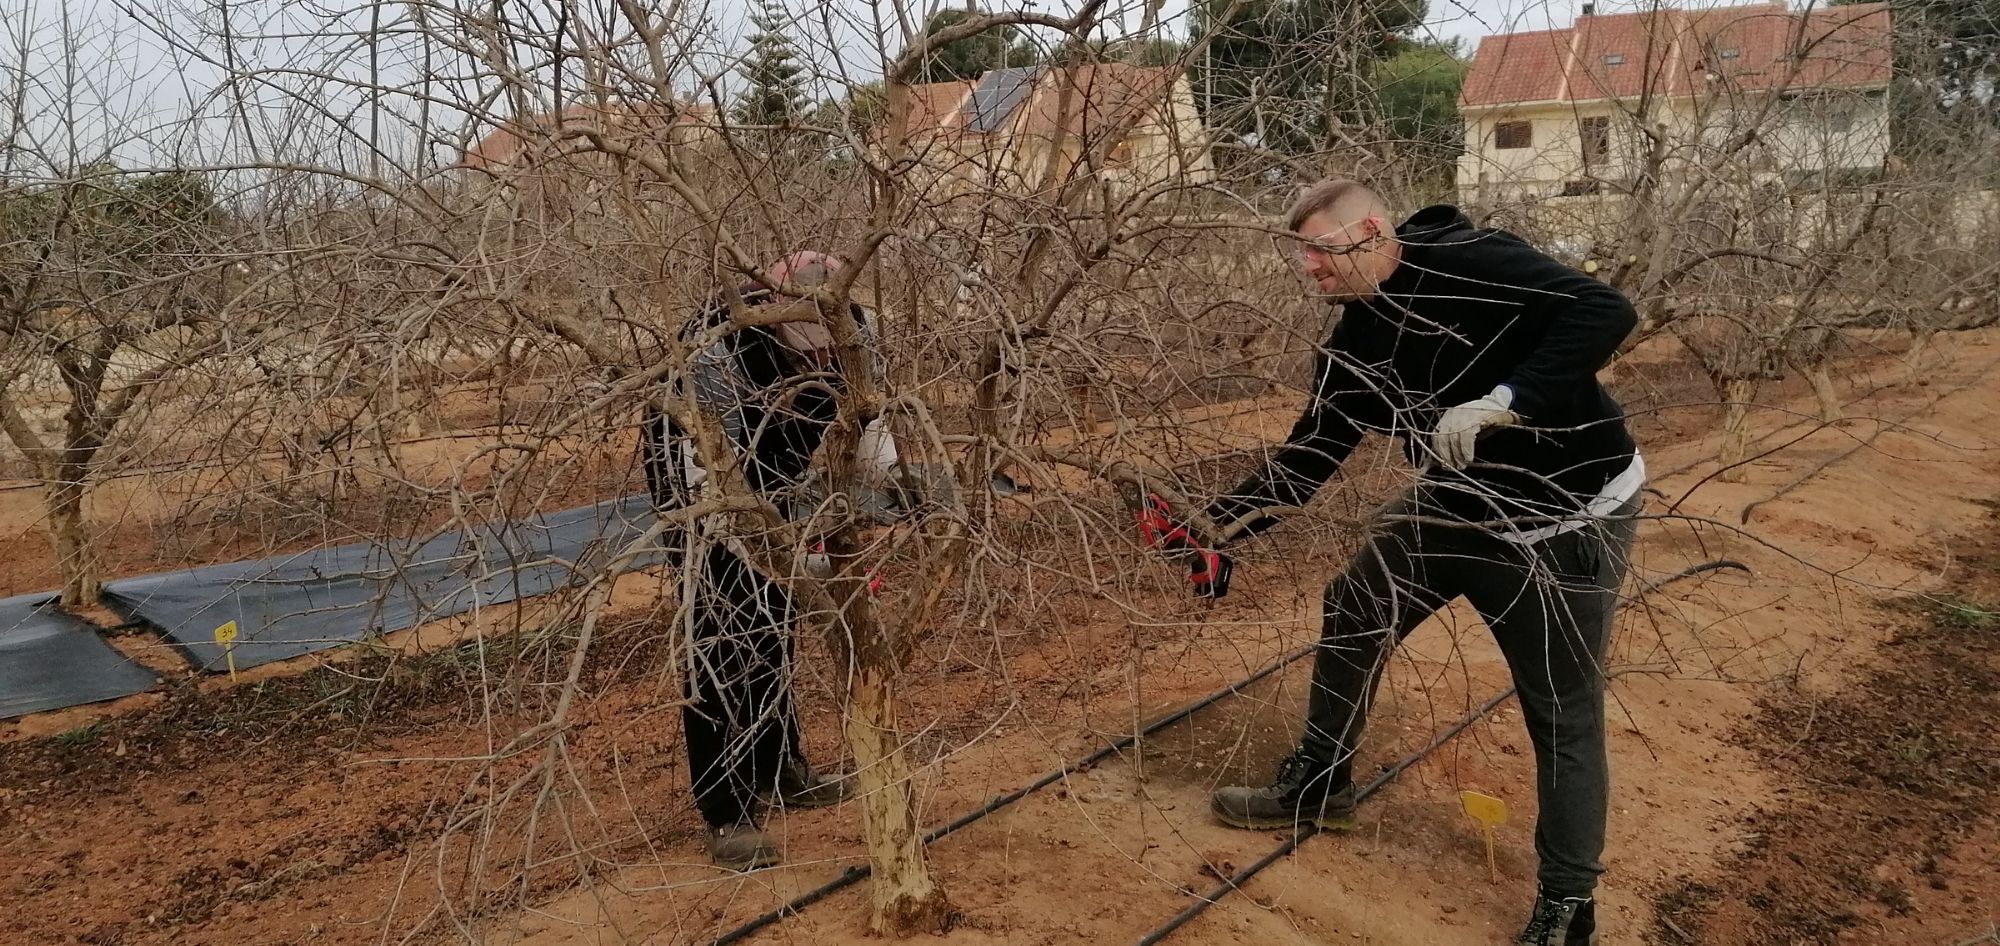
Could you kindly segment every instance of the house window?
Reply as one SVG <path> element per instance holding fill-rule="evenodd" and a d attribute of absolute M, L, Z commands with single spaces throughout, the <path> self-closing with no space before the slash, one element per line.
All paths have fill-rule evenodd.
<path fill-rule="evenodd" d="M 1580 124 L 1580 138 L 1582 159 L 1586 170 L 1600 167 L 1608 160 L 1610 147 L 1610 131 L 1609 118 L 1604 116 L 1582 118 Z"/>
<path fill-rule="evenodd" d="M 1854 114 L 1852 108 L 1842 105 L 1836 105 L 1829 108 L 1826 120 L 1827 127 L 1832 133 L 1845 134 L 1852 132 L 1854 121 Z"/>
<path fill-rule="evenodd" d="M 1497 123 L 1494 127 L 1494 147 L 1501 150 L 1522 149 L 1532 147 L 1532 121 L 1506 121 Z"/>
<path fill-rule="evenodd" d="M 1739 48 L 1731 47 L 1728 47 L 1719 49 L 1718 54 L 1719 58 L 1726 60 L 1739 58 L 1741 54 Z"/>
<path fill-rule="evenodd" d="M 1624 64 L 1625 60 L 1624 54 L 1620 53 L 1612 53 L 1604 56 L 1603 60 L 1605 65 L 1614 67 Z"/>

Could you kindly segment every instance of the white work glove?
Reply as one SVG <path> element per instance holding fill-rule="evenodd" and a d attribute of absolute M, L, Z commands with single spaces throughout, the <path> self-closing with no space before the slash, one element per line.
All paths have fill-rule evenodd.
<path fill-rule="evenodd" d="M 1514 425 L 1521 419 L 1510 409 L 1513 402 L 1513 390 L 1502 384 L 1486 397 L 1450 408 L 1443 414 L 1431 439 L 1431 447 L 1438 460 L 1450 469 L 1463 469 L 1473 460 L 1477 437 L 1487 429 Z"/>

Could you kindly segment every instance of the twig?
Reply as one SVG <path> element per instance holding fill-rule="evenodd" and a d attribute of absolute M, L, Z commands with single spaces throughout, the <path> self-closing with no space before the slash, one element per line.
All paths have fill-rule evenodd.
<path fill-rule="evenodd" d="M 1935 407 L 1945 399 L 1963 391 L 1985 378 L 1989 369 L 2000 364 L 1998 360 L 1973 375 L 1966 381 L 1932 399 L 1894 422 L 1879 425 L 1875 431 L 1846 449 L 1820 462 L 1770 494 L 1744 506 L 1740 514 L 1739 523 L 1747 525 L 1753 510 L 1759 506 L 1775 500 L 1817 476 L 1827 469 L 1869 446 L 1885 432 L 1903 427 L 1911 420 Z"/>

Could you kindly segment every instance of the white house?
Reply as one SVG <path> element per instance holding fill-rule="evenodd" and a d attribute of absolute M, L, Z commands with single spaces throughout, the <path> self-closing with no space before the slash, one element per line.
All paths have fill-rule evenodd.
<path fill-rule="evenodd" d="M 1883 2 L 1818 8 L 1795 13 L 1779 2 L 1696 10 L 1667 8 L 1611 16 L 1585 11 L 1569 28 L 1488 36 L 1480 42 L 1460 97 L 1467 143 L 1456 172 L 1461 201 L 1490 203 L 1622 191 L 1650 165 L 1664 175 L 1704 165 L 1724 149 L 1755 174 L 1863 171 L 1881 168 L 1889 147 L 1890 12 Z"/>

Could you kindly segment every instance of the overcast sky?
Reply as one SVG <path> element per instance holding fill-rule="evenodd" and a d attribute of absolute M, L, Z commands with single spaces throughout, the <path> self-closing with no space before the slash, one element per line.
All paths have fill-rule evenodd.
<path fill-rule="evenodd" d="M 507 103 L 480 102 L 476 81 L 450 79 L 474 70 L 464 56 L 435 51 L 428 71 L 417 58 L 415 42 L 387 43 L 379 64 L 382 83 L 397 90 L 376 98 L 367 91 L 368 57 L 363 35 L 376 14 L 386 23 L 407 22 L 410 6 L 366 0 L 233 0 L 26 0 L 0 2 L 0 116 L 13 125 L 12 104 L 25 96 L 28 108 L 27 150 L 54 157 L 110 152 L 124 162 L 215 161 L 224 152 L 267 160 L 284 153 L 355 168 L 372 124 L 389 151 L 408 157 L 425 137 L 432 156 L 452 149 L 451 134 L 467 124 L 464 105 L 506 115 Z M 885 43 L 893 55 L 900 36 L 889 0 L 780 0 L 796 19 L 793 32 L 824 79 L 818 95 L 878 76 Z M 1577 5 L 1539 0 L 1431 0 L 1425 36 L 1460 40 L 1467 55 L 1483 35 L 1569 25 Z M 732 58 L 743 54 L 752 0 L 650 0 L 663 7 L 705 10 L 714 31 L 698 71 L 728 77 Z M 523 22 L 548 22 L 554 14 L 542 0 L 509 0 L 504 8 Z M 1187 34 L 1186 0 L 1164 0 L 1162 28 L 1173 37 Z M 1141 0 L 1111 0 L 1115 20 L 1129 33 L 1142 24 Z M 1005 0 L 999 8 L 1028 7 L 1052 14 L 1073 8 L 1077 0 Z M 256 74 L 258 81 L 231 85 L 223 81 L 231 72 Z M 490 11 L 486 0 L 437 0 Z M 226 8 L 234 44 L 220 42 Z M 23 158 L 14 153 L 0 172 L 17 172 Z M 694 87 L 695 74 L 675 76 L 682 90 Z M 421 84 L 414 77 L 426 72 L 447 77 Z M 616 8 L 607 2 L 580 6 L 600 12 Z M 421 102 L 425 94 L 457 105 Z M 1690 5 L 1710 5 L 1720 0 L 1691 0 Z M 1629 4 L 1602 3 L 1607 11 Z"/>

